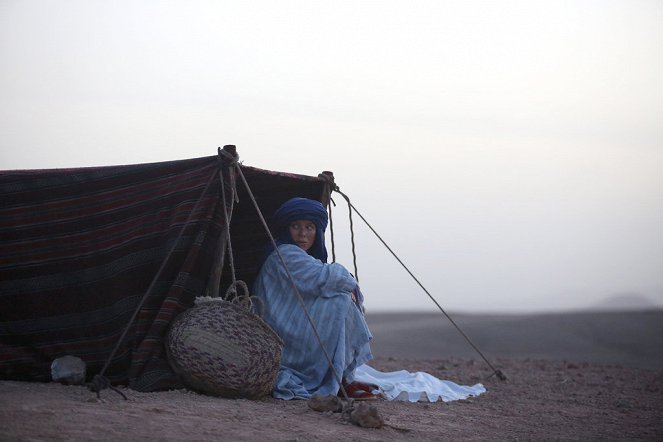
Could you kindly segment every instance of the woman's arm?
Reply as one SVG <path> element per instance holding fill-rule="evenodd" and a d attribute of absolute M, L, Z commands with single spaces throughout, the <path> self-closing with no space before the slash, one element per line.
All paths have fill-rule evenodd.
<path fill-rule="evenodd" d="M 326 264 L 314 258 L 297 246 L 286 244 L 279 246 L 279 251 L 283 257 L 286 264 L 300 293 L 305 296 L 315 296 L 330 297 L 342 295 L 347 296 L 357 288 L 357 282 L 343 265 L 336 263 Z M 288 276 L 277 254 L 274 252 L 265 264 L 270 266 L 270 270 L 277 272 L 279 277 L 287 280 Z"/>

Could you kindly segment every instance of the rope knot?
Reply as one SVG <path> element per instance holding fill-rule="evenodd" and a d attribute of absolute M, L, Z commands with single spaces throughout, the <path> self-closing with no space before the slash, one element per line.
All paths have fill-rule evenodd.
<path fill-rule="evenodd" d="M 223 165 L 229 168 L 233 167 L 237 165 L 239 161 L 239 156 L 236 151 L 235 145 L 226 145 L 222 148 L 218 147 L 219 162 Z"/>
<path fill-rule="evenodd" d="M 324 171 L 318 175 L 318 178 L 322 179 L 326 182 L 329 187 L 331 191 L 339 191 L 339 187 L 335 184 L 335 179 L 332 172 L 326 171 Z"/>

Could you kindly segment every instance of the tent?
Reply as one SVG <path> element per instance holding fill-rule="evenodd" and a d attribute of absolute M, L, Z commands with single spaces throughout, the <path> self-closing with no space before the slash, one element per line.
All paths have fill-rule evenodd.
<path fill-rule="evenodd" d="M 0 379 L 13 380 L 50 381 L 50 362 L 64 355 L 78 356 L 86 363 L 89 377 L 105 368 L 105 376 L 114 383 L 128 384 L 141 392 L 176 387 L 178 382 L 165 359 L 163 340 L 170 324 L 177 315 L 192 305 L 195 297 L 212 293 L 230 285 L 229 259 L 223 260 L 225 213 L 231 210 L 230 231 L 236 277 L 251 285 L 256 276 L 267 235 L 253 204 L 254 199 L 267 219 L 287 199 L 298 196 L 316 199 L 326 204 L 329 197 L 329 181 L 323 178 L 276 172 L 239 165 L 253 196 L 238 182 L 236 196 L 231 193 L 236 174 L 234 146 L 225 146 L 216 156 L 147 164 L 68 169 L 0 171 Z M 131 326 L 123 340 L 119 340 L 129 322 Z M 147 293 L 134 321 L 130 320 Z"/>

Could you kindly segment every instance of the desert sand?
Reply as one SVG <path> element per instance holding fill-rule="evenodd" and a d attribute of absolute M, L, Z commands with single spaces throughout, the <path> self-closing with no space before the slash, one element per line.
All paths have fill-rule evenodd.
<path fill-rule="evenodd" d="M 456 321 L 493 364 L 508 376 L 507 382 L 496 378 L 486 364 L 438 314 L 367 314 L 375 338 L 373 367 L 383 371 L 401 370 L 422 371 L 462 384 L 484 383 L 488 392 L 477 397 L 455 402 L 417 403 L 371 401 L 386 424 L 381 428 L 363 428 L 348 422 L 341 413 L 317 412 L 309 408 L 306 401 L 282 401 L 269 398 L 254 401 L 217 398 L 183 390 L 144 394 L 121 387 L 128 400 L 110 390 L 103 391 L 100 398 L 82 386 L 66 386 L 54 383 L 0 381 L 0 440 L 105 440 L 260 440 L 264 441 L 355 440 L 663 440 L 663 311 L 534 315 L 453 315 Z"/>

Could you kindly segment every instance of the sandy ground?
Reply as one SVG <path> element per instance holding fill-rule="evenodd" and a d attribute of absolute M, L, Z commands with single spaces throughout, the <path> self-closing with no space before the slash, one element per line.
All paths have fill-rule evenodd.
<path fill-rule="evenodd" d="M 428 356 L 409 357 L 414 341 L 405 347 L 394 344 L 391 333 L 380 331 L 383 324 L 394 323 L 394 317 L 369 317 L 376 339 L 376 360 L 370 364 L 382 371 L 400 370 L 422 371 L 463 384 L 484 383 L 488 390 L 486 394 L 463 401 L 430 403 L 372 402 L 387 425 L 379 429 L 362 428 L 347 422 L 340 413 L 322 413 L 311 410 L 305 401 L 281 401 L 270 398 L 256 401 L 215 398 L 183 390 L 155 393 L 141 393 L 122 388 L 128 400 L 110 390 L 102 392 L 100 400 L 83 386 L 0 381 L 0 440 L 93 440 L 285 440 L 539 440 L 663 440 L 663 367 L 655 361 L 642 361 L 640 356 L 647 353 L 652 341 L 656 342 L 663 318 L 663 312 L 656 312 L 650 327 L 635 332 L 625 325 L 642 318 L 633 313 L 619 315 L 609 320 L 600 317 L 601 327 L 593 326 L 591 341 L 604 343 L 585 360 L 573 350 L 570 358 L 558 359 L 564 352 L 548 343 L 551 357 L 521 355 L 490 358 L 509 377 L 506 382 L 487 376 L 491 373 L 481 358 L 438 357 L 437 350 L 431 354 L 430 345 L 423 347 Z M 636 355 L 613 364 L 593 362 L 603 352 L 614 353 L 607 340 L 619 326 L 632 334 L 617 343 L 619 348 L 630 342 L 629 354 Z M 414 334 L 430 343 L 440 339 L 438 332 L 430 336 L 425 315 L 407 316 L 409 327 L 401 323 L 397 336 Z M 537 333 L 522 329 L 517 335 L 520 341 L 538 340 Z M 503 317 L 510 329 L 509 321 L 530 321 L 525 317 Z M 527 342 L 511 342 L 509 347 L 529 348 Z M 567 348 L 583 348 L 576 342 L 566 342 Z M 493 335 L 505 332 L 493 324 Z M 573 323 L 565 314 L 556 319 Z M 587 322 L 587 317 L 577 316 L 578 321 Z"/>

